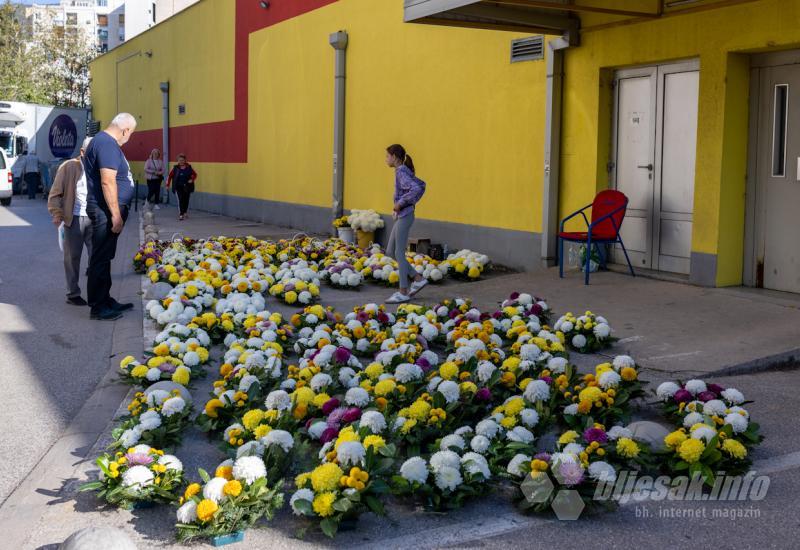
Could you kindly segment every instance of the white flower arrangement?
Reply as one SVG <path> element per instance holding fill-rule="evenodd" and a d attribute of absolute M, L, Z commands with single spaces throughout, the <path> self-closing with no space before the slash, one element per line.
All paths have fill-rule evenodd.
<path fill-rule="evenodd" d="M 355 230 L 359 230 L 363 232 L 370 233 L 380 228 L 384 228 L 384 222 L 380 215 L 374 210 L 352 210 L 350 215 L 348 217 L 348 221 L 351 227 Z"/>

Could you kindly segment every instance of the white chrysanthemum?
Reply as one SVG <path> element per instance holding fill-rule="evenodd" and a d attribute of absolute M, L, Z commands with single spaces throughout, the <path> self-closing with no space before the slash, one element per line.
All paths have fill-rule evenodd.
<path fill-rule="evenodd" d="M 565 406 L 563 411 L 565 415 L 577 415 L 578 413 L 578 404 L 576 403 L 575 403 Z"/>
<path fill-rule="evenodd" d="M 471 435 L 475 432 L 471 426 L 465 425 L 455 430 L 454 433 L 463 437 L 466 437 Z"/>
<path fill-rule="evenodd" d="M 603 372 L 602 372 L 598 378 L 598 382 L 600 386 L 604 389 L 609 389 L 614 388 L 618 386 L 621 380 L 621 376 L 617 372 L 613 370 L 608 370 Z"/>
<path fill-rule="evenodd" d="M 589 476 L 594 480 L 603 482 L 612 483 L 616 480 L 616 472 L 613 466 L 604 461 L 597 461 L 589 464 L 588 469 Z"/>
<path fill-rule="evenodd" d="M 189 351 L 184 354 L 183 359 L 184 364 L 189 367 L 196 366 L 200 364 L 200 359 L 198 353 L 194 351 Z"/>
<path fill-rule="evenodd" d="M 707 390 L 707 387 L 704 381 L 697 379 L 693 379 L 686 382 L 684 386 L 686 390 L 690 392 L 693 396 L 703 392 Z"/>
<path fill-rule="evenodd" d="M 165 466 L 169 470 L 180 472 L 184 471 L 183 470 L 183 464 L 177 457 L 173 455 L 166 454 L 159 457 L 158 463 Z"/>
<path fill-rule="evenodd" d="M 181 524 L 190 524 L 197 520 L 197 503 L 193 500 L 190 499 L 183 504 L 176 512 L 177 522 Z"/>
<path fill-rule="evenodd" d="M 742 415 L 738 413 L 734 412 L 725 416 L 724 420 L 725 424 L 730 424 L 734 433 L 741 433 L 747 430 L 748 426 L 748 420 Z"/>
<path fill-rule="evenodd" d="M 458 468 L 443 466 L 437 471 L 435 471 L 435 482 L 439 489 L 453 491 L 457 489 L 464 481 Z"/>
<path fill-rule="evenodd" d="M 636 364 L 633 358 L 627 355 L 620 355 L 615 357 L 612 364 L 615 370 L 619 371 L 625 368 L 636 368 Z"/>
<path fill-rule="evenodd" d="M 263 444 L 259 441 L 249 441 L 244 443 L 244 444 L 237 448 L 237 459 L 243 457 L 250 456 L 254 456 L 261 457 L 264 452 L 264 448 Z"/>
<path fill-rule="evenodd" d="M 261 440 L 265 447 L 269 447 L 274 445 L 281 447 L 283 451 L 288 453 L 293 448 L 294 441 L 291 433 L 284 430 L 279 430 L 272 430 L 265 436 Z"/>
<path fill-rule="evenodd" d="M 572 338 L 571 342 L 573 347 L 577 349 L 581 349 L 585 347 L 587 343 L 586 337 L 581 334 L 577 334 Z"/>
<path fill-rule="evenodd" d="M 484 360 L 478 364 L 477 373 L 478 378 L 481 383 L 486 384 L 496 370 L 496 366 L 489 361 Z"/>
<path fill-rule="evenodd" d="M 739 405 L 745 401 L 744 395 L 738 390 L 734 388 L 728 388 L 721 392 L 722 397 L 729 403 L 735 405 Z"/>
<path fill-rule="evenodd" d="M 178 396 L 174 396 L 164 401 L 161 412 L 162 416 L 169 418 L 175 414 L 179 414 L 183 412 L 186 406 L 186 402 L 182 397 Z"/>
<path fill-rule="evenodd" d="M 561 357 L 553 357 L 548 360 L 547 365 L 547 369 L 551 371 L 551 373 L 556 374 L 563 374 L 565 371 L 568 364 L 568 359 Z"/>
<path fill-rule="evenodd" d="M 491 475 L 488 463 L 485 457 L 475 452 L 467 452 L 461 457 L 461 462 L 465 470 L 472 475 L 481 474 L 485 479 L 489 479 Z"/>
<path fill-rule="evenodd" d="M 239 383 L 239 390 L 244 392 L 248 392 L 253 383 L 258 382 L 258 377 L 249 374 L 242 377 Z"/>
<path fill-rule="evenodd" d="M 437 388 L 437 391 L 443 395 L 447 404 L 450 404 L 458 401 L 460 394 L 459 389 L 459 385 L 455 382 L 450 380 L 446 380 L 441 382 Z"/>
<path fill-rule="evenodd" d="M 517 454 L 510 460 L 507 466 L 506 471 L 511 475 L 517 477 L 522 477 L 526 474 L 521 468 L 522 465 L 531 461 L 531 457 L 527 455 L 521 454 Z"/>
<path fill-rule="evenodd" d="M 520 411 L 520 417 L 523 424 L 528 427 L 531 428 L 537 425 L 540 419 L 537 411 L 533 409 L 527 408 Z"/>
<path fill-rule="evenodd" d="M 139 417 L 139 425 L 142 431 L 147 431 L 155 429 L 161 426 L 161 422 L 162 423 L 160 414 L 154 410 L 149 410 L 142 413 Z"/>
<path fill-rule="evenodd" d="M 312 390 L 319 392 L 328 386 L 332 384 L 332 377 L 325 373 L 319 373 L 313 376 L 309 384 Z"/>
<path fill-rule="evenodd" d="M 670 381 L 661 383 L 656 390 L 656 394 L 663 402 L 673 397 L 676 392 L 681 389 L 677 383 Z"/>
<path fill-rule="evenodd" d="M 295 515 L 304 515 L 296 506 L 296 502 L 300 500 L 307 501 L 310 505 L 314 499 L 314 494 L 312 490 L 305 488 L 297 490 L 290 499 L 290 505 Z"/>
<path fill-rule="evenodd" d="M 153 484 L 154 476 L 151 470 L 147 466 L 137 465 L 128 469 L 122 476 L 122 485 L 136 490 L 140 490 Z"/>
<path fill-rule="evenodd" d="M 362 443 L 358 441 L 346 441 L 341 443 L 340 443 L 336 451 L 337 459 L 342 466 L 354 466 L 363 465 L 365 460 L 366 450 Z"/>
<path fill-rule="evenodd" d="M 360 387 L 354 387 L 349 389 L 348 389 L 345 395 L 345 400 L 347 404 L 358 407 L 363 407 L 367 405 L 370 401 L 370 396 L 368 392 L 364 389 Z"/>
<path fill-rule="evenodd" d="M 288 410 L 291 406 L 291 399 L 288 393 L 282 390 L 276 390 L 269 393 L 265 401 L 266 408 L 272 410 Z"/>
<path fill-rule="evenodd" d="M 533 380 L 527 384 L 522 396 L 530 402 L 544 401 L 549 399 L 550 395 L 550 388 L 546 381 L 542 380 Z"/>
<path fill-rule="evenodd" d="M 593 331 L 594 335 L 600 340 L 606 339 L 610 335 L 611 329 L 609 325 L 604 323 L 599 323 L 593 327 Z"/>
<path fill-rule="evenodd" d="M 475 435 L 470 442 L 470 448 L 474 451 L 478 453 L 485 453 L 488 449 L 490 445 L 490 440 L 486 437 L 482 435 Z"/>
<path fill-rule="evenodd" d="M 124 431 L 120 436 L 118 440 L 123 448 L 127 448 L 132 446 L 136 444 L 141 437 L 141 428 L 138 426 L 134 426 L 136 427 Z"/>
<path fill-rule="evenodd" d="M 530 443 L 534 441 L 534 435 L 526 428 L 522 426 L 515 426 L 514 428 L 507 432 L 506 437 L 510 440 L 515 442 Z"/>
<path fill-rule="evenodd" d="M 448 450 L 452 447 L 455 447 L 460 450 L 463 450 L 466 445 L 464 439 L 460 436 L 455 434 L 451 434 L 442 438 L 440 445 L 440 450 Z"/>
<path fill-rule="evenodd" d="M 260 457 L 250 456 L 238 458 L 235 462 L 233 468 L 233 477 L 238 480 L 243 480 L 248 484 L 252 484 L 258 479 L 266 476 L 267 474 L 265 465 L 263 461 Z"/>
<path fill-rule="evenodd" d="M 440 450 L 432 455 L 429 462 L 432 471 L 435 472 L 439 471 L 443 467 L 459 468 L 460 463 L 460 458 L 458 454 L 449 450 Z"/>
<path fill-rule="evenodd" d="M 416 456 L 405 461 L 400 468 L 400 475 L 409 482 L 414 482 L 424 484 L 428 478 L 429 472 L 426 461 L 420 457 Z"/>
<path fill-rule="evenodd" d="M 586 449 L 584 446 L 578 443 L 569 443 L 562 448 L 562 453 L 577 456 Z"/>
<path fill-rule="evenodd" d="M 310 426 L 308 430 L 310 436 L 314 439 L 319 439 L 324 431 L 327 427 L 327 423 L 324 421 L 317 421 Z"/>
<path fill-rule="evenodd" d="M 607 433 L 608 439 L 613 441 L 622 438 L 626 438 L 630 439 L 634 437 L 632 431 L 627 428 L 617 425 L 619 426 L 613 426 Z"/>
<path fill-rule="evenodd" d="M 422 368 L 415 364 L 404 363 L 397 366 L 394 377 L 400 383 L 404 384 L 412 381 L 421 379 L 424 374 Z"/>
<path fill-rule="evenodd" d="M 165 400 L 172 396 L 169 392 L 162 390 L 153 390 L 148 394 L 147 398 L 147 402 L 149 406 L 158 406 L 162 404 Z"/>
<path fill-rule="evenodd" d="M 490 419 L 486 419 L 479 422 L 476 426 L 475 430 L 478 435 L 483 435 L 489 439 L 493 439 L 497 433 L 500 427 L 496 421 Z"/>
<path fill-rule="evenodd" d="M 704 440 L 706 444 L 714 437 L 716 436 L 717 432 L 714 428 L 705 424 L 698 424 L 693 426 L 691 430 L 691 438 L 700 440 Z"/>
<path fill-rule="evenodd" d="M 386 421 L 384 415 L 377 411 L 365 411 L 361 417 L 359 424 L 360 428 L 366 427 L 374 434 L 381 433 L 386 427 Z"/>
<path fill-rule="evenodd" d="M 151 367 L 147 372 L 145 376 L 148 381 L 153 382 L 160 380 L 162 374 L 161 370 L 155 367 Z"/>
<path fill-rule="evenodd" d="M 717 399 L 708 401 L 703 404 L 703 413 L 709 415 L 725 416 L 726 411 L 727 407 L 723 401 Z"/>
<path fill-rule="evenodd" d="M 532 361 L 536 361 L 539 357 L 541 353 L 541 349 L 534 344 L 523 344 L 520 349 L 520 358 L 523 360 Z"/>
<path fill-rule="evenodd" d="M 704 415 L 696 412 L 692 412 L 685 417 L 683 421 L 683 426 L 690 429 L 693 425 L 704 422 Z"/>
<path fill-rule="evenodd" d="M 203 487 L 203 497 L 218 503 L 224 498 L 224 493 L 223 489 L 228 480 L 222 477 L 214 477 Z"/>
<path fill-rule="evenodd" d="M 150 454 L 150 453 L 152 449 L 153 448 L 148 445 L 144 444 L 138 444 L 133 447 L 133 453 L 136 454 Z"/>

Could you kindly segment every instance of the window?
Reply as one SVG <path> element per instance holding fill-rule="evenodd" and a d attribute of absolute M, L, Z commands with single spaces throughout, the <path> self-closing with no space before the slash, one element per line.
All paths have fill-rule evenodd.
<path fill-rule="evenodd" d="M 152 21 L 155 25 L 156 21 L 156 3 L 154 2 L 153 1 L 151 10 L 152 16 Z"/>
<path fill-rule="evenodd" d="M 108 25 L 108 15 L 106 14 L 98 14 L 98 26 L 105 27 L 109 26 Z"/>
<path fill-rule="evenodd" d="M 77 25 L 77 13 L 67 13 L 66 16 L 66 24 L 69 25 Z"/>
<path fill-rule="evenodd" d="M 124 26 L 125 22 L 125 15 L 124 13 L 118 15 L 118 22 L 119 26 Z"/>
<path fill-rule="evenodd" d="M 107 7 L 107 0 L 97 0 L 97 6 L 100 7 Z"/>
<path fill-rule="evenodd" d="M 788 109 L 788 84 L 779 84 L 775 86 L 774 99 L 773 134 L 772 159 L 772 177 L 785 177 L 786 143 L 786 136 Z"/>

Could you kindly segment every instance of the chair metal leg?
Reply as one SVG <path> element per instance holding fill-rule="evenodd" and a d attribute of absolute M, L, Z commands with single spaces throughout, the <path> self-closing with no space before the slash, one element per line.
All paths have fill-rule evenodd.
<path fill-rule="evenodd" d="M 559 248 L 558 254 L 559 268 L 559 277 L 563 279 L 563 269 L 564 257 L 563 253 L 564 247 L 564 240 L 560 237 L 558 238 Z"/>
<path fill-rule="evenodd" d="M 589 285 L 590 270 L 591 258 L 591 252 L 592 248 L 591 233 L 587 240 L 586 252 L 585 265 L 585 285 Z"/>
<path fill-rule="evenodd" d="M 623 242 L 620 236 L 618 234 L 618 241 L 622 248 L 631 274 L 634 278 L 635 276 L 634 270 L 633 268 Z"/>

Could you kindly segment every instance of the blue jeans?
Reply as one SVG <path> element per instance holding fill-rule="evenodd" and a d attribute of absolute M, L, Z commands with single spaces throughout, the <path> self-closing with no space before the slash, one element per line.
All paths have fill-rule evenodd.
<path fill-rule="evenodd" d="M 119 234 L 113 232 L 110 212 L 95 205 L 87 205 L 87 214 L 92 224 L 92 244 L 88 270 L 87 291 L 87 300 L 93 314 L 98 313 L 108 306 L 111 297 L 110 290 L 112 285 L 111 272 L 111 262 L 115 256 Z M 128 207 L 121 204 L 119 208 L 124 224 L 128 215 Z"/>
<path fill-rule="evenodd" d="M 418 274 L 407 261 L 406 254 L 410 230 L 415 220 L 414 211 L 405 216 L 397 219 L 393 225 L 387 245 L 386 251 L 388 255 L 392 257 L 397 261 L 399 269 L 399 288 L 408 288 L 410 281 Z"/>

